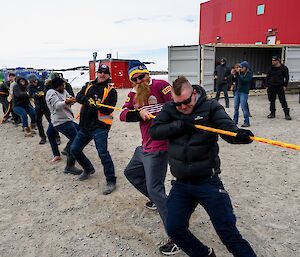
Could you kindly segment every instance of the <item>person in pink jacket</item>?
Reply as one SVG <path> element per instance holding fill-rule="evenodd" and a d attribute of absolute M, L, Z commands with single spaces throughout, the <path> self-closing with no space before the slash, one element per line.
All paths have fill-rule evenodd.
<path fill-rule="evenodd" d="M 145 204 L 149 209 L 153 209 L 157 208 L 166 229 L 166 224 L 167 210 L 166 206 L 167 198 L 164 183 L 166 175 L 168 162 L 168 140 L 152 140 L 149 133 L 149 129 L 152 123 L 151 115 L 156 115 L 162 109 L 163 104 L 171 100 L 171 87 L 168 82 L 161 80 L 151 79 L 150 74 L 146 66 L 138 60 L 133 60 L 129 62 L 128 74 L 131 82 L 132 80 L 134 87 L 129 93 L 128 97 L 123 107 L 124 109 L 120 115 L 120 120 L 126 122 L 139 122 L 142 139 L 142 145 L 137 147 L 132 158 L 124 171 L 125 176 L 134 187 L 150 200 Z M 160 247 L 160 251 L 164 254 L 170 255 L 175 254 L 181 250 L 170 239 L 166 244 Z"/>

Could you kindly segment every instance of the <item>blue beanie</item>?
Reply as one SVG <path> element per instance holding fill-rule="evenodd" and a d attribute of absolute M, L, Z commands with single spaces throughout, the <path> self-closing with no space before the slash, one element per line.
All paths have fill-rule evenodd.
<path fill-rule="evenodd" d="M 246 61 L 242 61 L 240 64 L 242 68 L 245 67 L 248 69 L 250 69 L 250 66 L 248 62 Z"/>
<path fill-rule="evenodd" d="M 145 73 L 150 74 L 150 73 L 145 65 L 146 64 L 144 64 L 138 60 L 132 60 L 129 62 L 128 73 L 129 79 L 130 81 L 132 77 L 134 74 L 141 73 Z"/>

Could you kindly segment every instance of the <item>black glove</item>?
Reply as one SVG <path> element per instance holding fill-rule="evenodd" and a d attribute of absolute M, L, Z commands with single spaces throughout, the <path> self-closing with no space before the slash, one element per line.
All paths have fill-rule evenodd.
<path fill-rule="evenodd" d="M 184 124 L 185 129 L 189 130 L 190 131 L 195 131 L 196 129 L 194 122 L 194 120 L 192 116 L 185 116 L 182 120 Z"/>
<path fill-rule="evenodd" d="M 242 144 L 248 144 L 253 142 L 253 140 L 249 138 L 251 137 L 249 136 L 254 136 L 254 134 L 249 130 L 242 129 L 238 129 L 237 134 L 235 138 L 235 143 Z"/>

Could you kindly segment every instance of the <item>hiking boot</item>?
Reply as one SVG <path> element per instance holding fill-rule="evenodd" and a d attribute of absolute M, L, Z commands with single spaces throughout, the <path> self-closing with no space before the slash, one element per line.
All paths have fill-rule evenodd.
<path fill-rule="evenodd" d="M 286 114 L 285 117 L 286 120 L 292 120 L 292 119 L 289 114 Z"/>
<path fill-rule="evenodd" d="M 289 112 L 290 109 L 288 108 L 284 111 L 285 115 L 285 119 L 287 120 L 291 120 L 291 118 Z"/>
<path fill-rule="evenodd" d="M 250 124 L 244 123 L 244 124 L 240 126 L 242 127 L 250 127 Z"/>
<path fill-rule="evenodd" d="M 153 203 L 155 202 L 149 201 L 147 203 L 146 201 L 145 207 L 151 210 L 157 210 L 157 206 Z"/>
<path fill-rule="evenodd" d="M 41 145 L 45 144 L 46 142 L 46 137 L 42 137 L 39 143 Z"/>
<path fill-rule="evenodd" d="M 214 252 L 213 248 L 210 248 L 209 251 L 208 257 L 216 257 L 215 253 Z"/>
<path fill-rule="evenodd" d="M 94 169 L 90 171 L 83 170 L 83 171 L 80 175 L 78 179 L 82 181 L 88 179 L 91 173 L 92 174 L 96 171 Z"/>
<path fill-rule="evenodd" d="M 107 195 L 112 193 L 116 188 L 116 183 L 110 182 L 108 182 L 105 186 L 102 193 L 104 194 L 102 195 Z"/>
<path fill-rule="evenodd" d="M 275 113 L 271 113 L 266 117 L 269 119 L 275 118 Z"/>
<path fill-rule="evenodd" d="M 163 254 L 166 255 L 174 255 L 182 251 L 181 250 L 170 238 L 167 243 L 159 247 L 159 251 Z"/>
<path fill-rule="evenodd" d="M 24 136 L 27 137 L 33 137 L 33 135 L 32 135 L 30 127 L 25 127 L 24 130 Z"/>
<path fill-rule="evenodd" d="M 38 128 L 36 128 L 36 124 L 34 123 L 32 123 L 30 124 L 31 134 L 34 134 L 32 135 L 36 134 L 36 131 L 34 131 Z"/>
<path fill-rule="evenodd" d="M 84 172 L 80 169 L 79 169 L 75 166 L 68 166 L 70 167 L 66 167 L 64 170 L 64 173 L 68 174 L 69 172 L 69 174 L 78 175 L 82 174 Z"/>

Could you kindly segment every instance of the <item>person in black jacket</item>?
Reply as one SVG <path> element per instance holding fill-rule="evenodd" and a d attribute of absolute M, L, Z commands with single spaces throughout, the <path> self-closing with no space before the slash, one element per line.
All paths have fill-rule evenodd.
<path fill-rule="evenodd" d="M 105 174 L 107 182 L 102 194 L 111 194 L 116 188 L 116 180 L 114 164 L 107 149 L 108 139 L 108 133 L 112 124 L 114 109 L 110 108 L 102 107 L 96 104 L 103 104 L 115 107 L 117 100 L 117 91 L 110 85 L 110 71 L 108 66 L 104 64 L 101 64 L 97 72 L 97 78 L 83 87 L 76 97 L 76 100 L 82 105 L 80 115 L 79 130 L 74 141 L 73 142 L 71 148 L 71 153 L 82 167 L 84 170 L 78 179 L 83 180 L 88 178 L 90 174 L 94 173 L 95 170 L 90 160 L 83 155 L 83 148 L 92 140 L 94 140 L 98 154 L 104 167 L 104 174 Z"/>
<path fill-rule="evenodd" d="M 215 98 L 218 102 L 219 100 L 219 99 L 221 91 L 225 92 L 224 93 L 225 100 L 225 104 L 226 108 L 229 108 L 229 104 L 228 89 L 229 84 L 228 77 L 230 76 L 231 72 L 230 68 L 226 65 L 226 58 L 222 58 L 220 61 L 220 65 L 217 66 L 214 73 L 214 77 L 216 81 L 216 94 Z"/>
<path fill-rule="evenodd" d="M 19 77 L 16 81 L 17 84 L 14 86 L 13 91 L 13 109 L 16 114 L 20 116 L 25 134 L 26 137 L 31 136 L 36 133 L 35 132 L 34 130 L 35 126 L 36 120 L 36 115 L 35 111 L 30 102 L 30 96 L 28 90 L 28 82 L 25 78 L 21 77 Z M 29 128 L 27 114 L 29 115 L 31 119 L 31 124 Z"/>
<path fill-rule="evenodd" d="M 189 220 L 197 205 L 201 204 L 208 213 L 216 231 L 228 250 L 236 257 L 252 257 L 256 256 L 249 243 L 243 239 L 236 226 L 236 218 L 233 212 L 230 198 L 219 177 L 220 172 L 221 174 L 218 142 L 218 135 L 207 131 L 196 129 L 194 125 L 202 125 L 238 133 L 235 137 L 220 135 L 223 139 L 232 144 L 247 144 L 253 141 L 249 138 L 254 134 L 249 130 L 239 129 L 225 111 L 223 107 L 214 99 L 208 100 L 204 89 L 199 86 L 192 86 L 186 78 L 182 76 L 173 82 L 172 94 L 174 102 L 166 103 L 160 113 L 154 120 L 150 132 L 151 137 L 155 140 L 169 139 L 169 162 L 172 175 L 176 177 L 169 195 L 167 205 L 168 210 L 167 223 L 167 233 L 181 249 L 190 256 L 199 257 L 215 256 L 213 250 L 202 243 L 189 231 Z"/>
<path fill-rule="evenodd" d="M 43 116 L 45 116 L 49 124 L 50 123 L 51 123 L 50 115 L 51 115 L 46 103 L 45 98 L 45 87 L 44 82 L 40 81 L 36 76 L 35 74 L 31 74 L 28 76 L 29 86 L 29 94 L 34 100 L 35 109 L 36 113 L 36 121 L 39 133 L 40 139 L 41 137 L 39 144 L 45 144 L 46 142 L 46 135 L 43 126 Z M 58 133 L 56 130 L 56 135 L 55 135 L 57 143 L 60 144 L 60 138 Z"/>
<path fill-rule="evenodd" d="M 288 107 L 287 100 L 286 102 L 285 92 L 287 88 L 289 80 L 289 73 L 288 69 L 285 65 L 281 64 L 280 58 L 277 56 L 273 56 L 272 59 L 272 65 L 267 73 L 267 82 L 266 80 L 267 88 L 268 98 L 270 102 L 270 114 L 266 117 L 269 118 L 275 118 L 276 106 L 275 108 L 276 95 L 278 95 L 278 97 L 284 112 L 286 121 L 287 120 L 291 120 L 290 114 L 290 110 Z"/>

